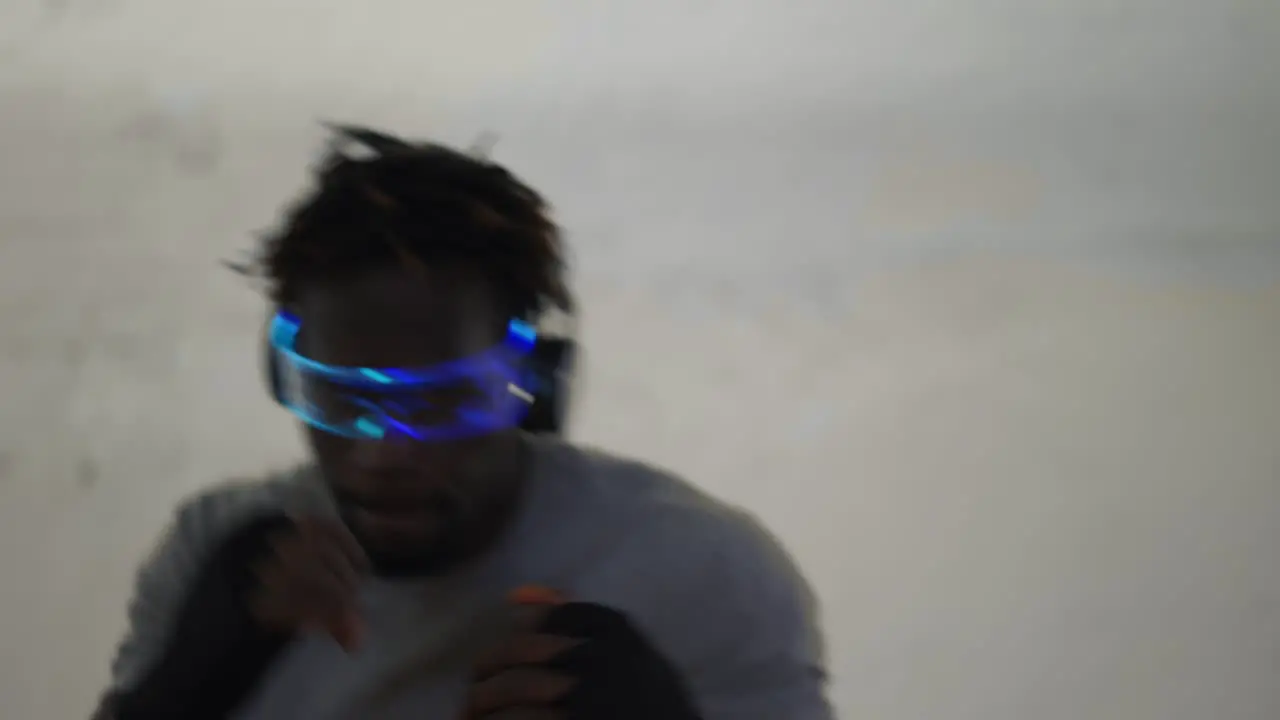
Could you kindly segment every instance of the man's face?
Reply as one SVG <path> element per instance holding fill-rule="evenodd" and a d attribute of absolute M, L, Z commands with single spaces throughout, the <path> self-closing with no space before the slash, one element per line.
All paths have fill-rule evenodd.
<path fill-rule="evenodd" d="M 514 430 L 459 440 L 421 442 L 397 436 L 379 440 L 346 438 L 307 427 L 310 443 L 343 518 L 381 573 L 390 575 L 433 574 L 445 571 L 478 549 L 509 509 L 518 485 L 520 443 Z M 488 285 L 475 274 L 459 267 L 425 268 L 412 267 L 369 272 L 352 281 L 316 286 L 303 294 L 296 309 L 302 328 L 297 344 L 304 356 L 333 365 L 379 367 L 424 367 L 481 352 L 502 340 L 500 316 Z"/>

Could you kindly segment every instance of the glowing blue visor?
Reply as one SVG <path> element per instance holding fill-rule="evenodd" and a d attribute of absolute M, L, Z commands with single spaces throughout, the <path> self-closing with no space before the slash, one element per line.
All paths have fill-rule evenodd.
<path fill-rule="evenodd" d="M 322 363 L 301 355 L 295 347 L 301 321 L 286 312 L 277 313 L 270 324 L 269 337 L 274 389 L 278 402 L 307 424 L 329 433 L 350 438 L 373 439 L 400 437 L 423 441 L 435 441 L 477 436 L 519 426 L 534 397 L 523 387 L 525 359 L 538 339 L 534 326 L 519 320 L 511 320 L 505 340 L 488 350 L 466 358 L 417 369 L 338 366 Z"/>

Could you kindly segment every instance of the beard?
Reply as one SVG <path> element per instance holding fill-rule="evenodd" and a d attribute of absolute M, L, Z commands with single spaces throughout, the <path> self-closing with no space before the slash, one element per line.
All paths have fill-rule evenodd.
<path fill-rule="evenodd" d="M 387 551 L 379 550 L 371 551 L 366 549 L 373 575 L 385 579 L 406 579 L 439 577 L 447 574 L 459 566 L 467 559 L 464 553 L 459 552 L 452 548 L 437 546 L 411 551 Z"/>
<path fill-rule="evenodd" d="M 433 497 L 429 505 L 413 510 L 412 515 L 421 519 L 421 525 L 406 529 L 403 534 L 378 532 L 368 524 L 368 512 L 378 509 L 340 492 L 335 493 L 339 517 L 365 551 L 374 576 L 387 579 L 403 579 L 440 577 L 458 569 L 487 551 L 502 534 L 518 507 L 522 494 L 515 488 L 503 488 L 501 493 L 465 499 L 449 495 Z"/>
<path fill-rule="evenodd" d="M 339 492 L 337 502 L 340 518 L 364 550 L 374 576 L 386 578 L 434 577 L 445 574 L 466 559 L 470 523 L 453 503 L 435 502 L 430 508 L 415 512 L 421 515 L 422 525 L 403 537 L 387 536 L 368 529 L 365 513 L 368 508 L 363 503 L 344 497 Z"/>
<path fill-rule="evenodd" d="M 527 473 L 528 448 L 517 434 L 473 449 L 463 461 L 449 464 L 457 479 L 450 483 L 418 482 L 411 469 L 401 469 L 402 476 L 387 475 L 381 482 L 341 482 L 342 473 L 330 471 L 342 467 L 343 445 L 326 437 L 312 438 L 330 494 L 340 518 L 366 552 L 375 576 L 387 578 L 437 577 L 455 570 L 485 551 L 498 539 L 520 502 Z M 420 493 L 406 488 L 434 486 L 433 490 Z M 382 487 L 381 491 L 369 492 L 369 487 Z M 515 444 L 502 447 L 506 438 Z M 360 494 L 348 488 L 365 488 Z"/>

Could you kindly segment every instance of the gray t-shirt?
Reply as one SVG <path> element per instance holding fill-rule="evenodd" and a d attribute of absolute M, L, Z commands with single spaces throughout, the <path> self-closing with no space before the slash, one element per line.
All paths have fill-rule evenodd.
<path fill-rule="evenodd" d="M 509 621 L 506 594 L 516 586 L 535 584 L 555 588 L 574 600 L 599 603 L 623 610 L 682 672 L 707 720 L 829 720 L 834 716 L 825 698 L 821 643 L 812 595 L 787 554 L 753 518 L 706 495 L 681 480 L 647 466 L 542 437 L 533 440 L 535 469 L 528 499 L 512 531 L 484 561 L 462 576 L 422 581 L 368 581 L 361 596 L 367 630 L 361 650 L 348 656 L 328 637 L 317 635 L 297 639 L 269 670 L 260 687 L 235 720 L 447 720 L 458 716 L 471 660 Z M 264 481 L 215 487 L 183 503 L 166 537 L 142 567 L 129 615 L 130 627 L 112 666 L 113 690 L 125 690 L 138 681 L 158 659 L 178 605 L 205 554 L 230 530 L 261 512 L 333 512 L 328 496 L 312 469 L 302 468 Z"/>

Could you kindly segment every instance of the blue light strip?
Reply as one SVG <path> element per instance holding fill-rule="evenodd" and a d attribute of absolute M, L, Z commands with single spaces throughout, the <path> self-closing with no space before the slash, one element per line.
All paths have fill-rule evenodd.
<path fill-rule="evenodd" d="M 530 324 L 515 318 L 509 322 L 507 335 L 503 343 L 479 354 L 421 369 L 377 368 L 331 365 L 307 358 L 296 351 L 296 342 L 301 323 L 298 318 L 281 310 L 274 317 L 270 326 L 269 335 L 272 346 L 287 357 L 292 364 L 305 371 L 325 376 L 347 384 L 385 385 L 396 384 L 423 384 L 434 383 L 469 375 L 466 371 L 480 363 L 491 364 L 513 350 L 520 354 L 526 354 L 535 346 L 538 331 Z"/>
<path fill-rule="evenodd" d="M 383 410 L 370 408 L 371 412 L 346 425 L 332 425 L 290 397 L 280 397 L 282 405 L 304 422 L 325 432 L 351 438 L 380 440 L 390 434 L 421 441 L 435 441 L 473 437 L 516 426 L 528 407 L 527 392 L 519 393 L 515 381 L 518 374 L 510 369 L 511 354 L 524 355 L 531 351 L 537 340 L 537 330 L 529 323 L 516 319 L 510 320 L 507 336 L 501 344 L 475 355 L 421 369 L 377 368 L 330 365 L 305 357 L 296 350 L 296 343 L 301 324 L 297 317 L 282 311 L 273 316 L 269 331 L 269 344 L 289 363 L 299 370 L 350 386 L 379 387 L 426 385 L 473 376 L 477 366 L 487 367 L 508 378 L 507 391 L 501 394 L 504 410 L 469 414 L 465 421 L 434 427 L 415 427 L 401 422 Z"/>
<path fill-rule="evenodd" d="M 326 423 L 292 402 L 283 405 L 297 417 L 308 424 L 330 434 L 352 438 L 381 440 L 389 434 L 406 437 L 418 441 L 434 441 L 458 439 L 482 435 L 515 426 L 513 422 L 504 422 L 491 417 L 482 422 L 463 423 L 433 428 L 415 428 L 385 415 L 379 415 L 377 419 L 391 428 L 385 427 L 368 416 L 362 417 L 356 420 L 353 427 L 347 427 Z"/>

